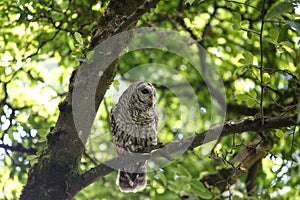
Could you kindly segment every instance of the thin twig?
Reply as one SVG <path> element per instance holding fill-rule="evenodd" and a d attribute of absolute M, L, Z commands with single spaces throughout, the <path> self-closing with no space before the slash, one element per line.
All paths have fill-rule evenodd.
<path fill-rule="evenodd" d="M 292 133 L 292 142 L 290 151 L 291 165 L 292 167 L 294 163 L 294 160 L 292 156 L 292 153 L 294 148 L 295 142 L 294 144 L 295 140 L 294 141 L 295 137 L 295 133 L 296 127 L 295 127 Z"/>
<path fill-rule="evenodd" d="M 261 9 L 262 15 L 262 16 L 260 32 L 259 36 L 260 40 L 260 82 L 261 90 L 260 105 L 261 119 L 262 119 L 261 123 L 262 127 L 264 124 L 264 113 L 263 106 L 264 90 L 263 73 L 263 38 L 264 20 L 265 12 L 264 8 L 265 4 L 265 0 L 263 0 L 262 11 Z"/>

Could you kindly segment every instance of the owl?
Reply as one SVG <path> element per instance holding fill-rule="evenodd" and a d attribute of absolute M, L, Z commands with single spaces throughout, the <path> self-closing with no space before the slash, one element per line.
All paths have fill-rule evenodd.
<path fill-rule="evenodd" d="M 135 82 L 128 87 L 121 96 L 117 104 L 112 109 L 110 115 L 110 123 L 113 140 L 114 145 L 118 155 L 126 155 L 138 152 L 146 147 L 157 144 L 157 133 L 158 113 L 156 105 L 156 91 L 154 86 L 148 82 Z M 145 188 L 146 184 L 146 161 L 124 167 L 118 170 L 118 176 L 116 182 L 122 192 L 136 192 Z"/>

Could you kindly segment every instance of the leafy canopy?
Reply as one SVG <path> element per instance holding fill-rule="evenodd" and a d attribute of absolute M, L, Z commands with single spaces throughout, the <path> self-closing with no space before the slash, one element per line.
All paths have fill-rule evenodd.
<path fill-rule="evenodd" d="M 80 61 L 87 60 L 91 57 L 91 52 L 87 52 L 92 33 L 97 23 L 97 18 L 103 14 L 108 4 L 108 1 L 28 1 L 24 0 L 14 1 L 2 0 L 0 4 L 0 25 L 1 29 L 0 40 L 0 114 L 1 120 L 0 145 L 0 199 L 17 199 L 27 176 L 27 171 L 47 144 L 47 134 L 57 119 L 58 113 L 57 106 L 65 96 L 72 71 L 78 66 Z M 227 120 L 239 120 L 256 116 L 278 116 L 299 113 L 300 108 L 298 100 L 299 95 L 300 5 L 295 1 L 265 1 L 261 0 L 233 1 L 218 1 L 189 0 L 185 1 L 161 1 L 155 9 L 141 17 L 137 27 L 149 26 L 173 29 L 198 41 L 208 52 L 222 76 L 226 90 L 227 102 Z M 182 75 L 167 76 L 164 71 L 152 70 L 157 79 L 171 79 L 176 87 L 177 79 L 186 79 L 192 86 L 198 98 L 199 119 L 196 123 L 184 119 L 194 111 L 185 107 L 179 108 L 180 102 L 171 90 L 157 85 L 159 110 L 164 120 L 160 121 L 158 138 L 162 142 L 169 142 L 180 137 L 177 133 L 181 132 L 185 136 L 208 129 L 211 125 L 212 109 L 211 97 L 203 79 L 195 71 L 192 65 L 184 59 L 171 53 L 153 49 L 127 53 L 120 58 L 118 74 L 99 109 L 80 168 L 84 171 L 110 158 L 111 141 L 108 118 L 109 111 L 116 101 L 115 93 L 133 78 L 128 71 L 144 64 L 157 63 L 171 67 Z M 184 196 L 208 199 L 212 197 L 220 198 L 221 192 L 214 186 L 209 191 L 199 179 L 206 174 L 211 174 L 220 169 L 233 167 L 227 162 L 238 152 L 252 141 L 255 133 L 246 133 L 224 138 L 215 145 L 212 152 L 207 152 L 205 147 L 200 147 L 186 153 L 170 165 L 162 169 L 148 174 L 148 184 L 145 191 L 135 194 L 111 193 L 118 190 L 115 184 L 116 172 L 108 175 L 82 191 L 77 195 L 76 199 L 104 198 L 109 199 L 177 199 Z M 270 130 L 275 142 L 267 157 L 262 159 L 261 167 L 255 180 L 257 186 L 254 195 L 264 198 L 286 199 L 299 197 L 300 190 L 299 161 L 299 127 L 293 127 L 281 130 Z M 246 199 L 246 177 L 243 177 L 230 187 L 231 194 Z M 178 91 L 184 93 L 184 89 L 177 85 Z"/>

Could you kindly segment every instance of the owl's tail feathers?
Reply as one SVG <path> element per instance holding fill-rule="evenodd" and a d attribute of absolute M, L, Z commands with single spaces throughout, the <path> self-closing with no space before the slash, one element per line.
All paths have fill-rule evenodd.
<path fill-rule="evenodd" d="M 118 175 L 116 183 L 119 185 L 120 191 L 123 192 L 127 193 L 130 192 L 134 192 L 134 193 L 145 188 L 146 184 L 146 170 L 142 171 L 144 172 L 132 173 L 124 171 L 122 169 L 118 171 Z"/>

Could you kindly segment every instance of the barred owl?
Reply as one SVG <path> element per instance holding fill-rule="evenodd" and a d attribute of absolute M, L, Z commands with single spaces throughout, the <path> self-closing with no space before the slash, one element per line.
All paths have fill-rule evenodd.
<path fill-rule="evenodd" d="M 113 137 L 113 141 L 117 152 L 120 155 L 127 155 L 131 153 L 137 152 L 145 147 L 157 144 L 157 137 L 156 137 L 158 118 L 158 114 L 156 106 L 156 91 L 153 85 L 147 82 L 135 82 L 128 87 L 121 96 L 117 104 L 112 109 L 110 115 L 111 129 Z M 146 184 L 146 161 L 124 167 L 124 168 L 119 169 L 116 182 L 122 192 L 137 192 L 137 191 L 145 188 Z"/>

